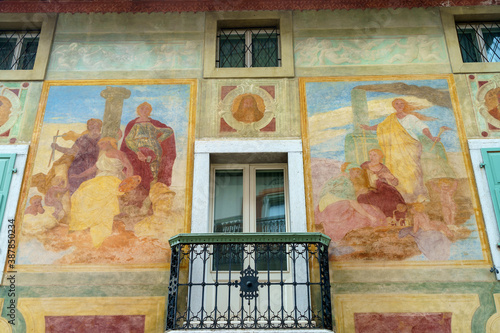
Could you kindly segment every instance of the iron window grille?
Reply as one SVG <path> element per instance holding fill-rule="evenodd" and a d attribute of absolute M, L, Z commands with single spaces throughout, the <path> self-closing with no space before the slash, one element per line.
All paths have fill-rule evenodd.
<path fill-rule="evenodd" d="M 478 62 L 500 62 L 500 27 L 499 22 L 475 22 L 473 23 L 456 23 L 456 28 L 463 61 L 465 63 Z"/>
<path fill-rule="evenodd" d="M 39 42 L 40 31 L 0 31 L 0 70 L 29 70 L 33 69 Z"/>
<path fill-rule="evenodd" d="M 281 67 L 280 35 L 279 29 L 275 27 L 270 28 L 224 29 L 219 30 L 217 36 L 217 48 L 216 67 L 223 68 L 277 67 Z"/>
<path fill-rule="evenodd" d="M 318 233 L 236 233 L 214 234 L 180 234 L 170 239 L 171 251 L 171 264 L 167 311 L 166 330 L 203 329 L 295 329 L 317 328 L 332 329 L 333 323 L 330 288 L 328 253 L 329 237 Z"/>

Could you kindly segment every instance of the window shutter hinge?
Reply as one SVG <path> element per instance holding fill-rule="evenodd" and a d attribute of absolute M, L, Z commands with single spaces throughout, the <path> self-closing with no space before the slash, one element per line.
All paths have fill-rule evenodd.
<path fill-rule="evenodd" d="M 485 168 L 485 165 L 487 165 L 483 162 L 479 164 L 480 169 L 481 168 Z"/>
<path fill-rule="evenodd" d="M 13 168 L 15 169 L 12 169 L 12 173 L 17 173 L 17 168 Z"/>

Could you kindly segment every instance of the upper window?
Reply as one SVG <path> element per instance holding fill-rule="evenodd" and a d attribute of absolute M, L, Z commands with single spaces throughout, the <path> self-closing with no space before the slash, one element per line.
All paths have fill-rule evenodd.
<path fill-rule="evenodd" d="M 46 13 L 42 15 L 34 14 L 0 13 L 0 75 L 3 81 L 38 80 L 44 80 L 55 29 L 58 14 Z"/>
<path fill-rule="evenodd" d="M 40 31 L 0 31 L 0 70 L 31 70 L 34 66 L 37 49 L 38 48 Z"/>
<path fill-rule="evenodd" d="M 448 54 L 453 73 L 457 74 L 462 73 L 483 73 L 498 72 L 498 68 L 500 60 L 500 50 L 499 46 L 500 38 L 500 6 L 474 6 L 472 7 L 452 7 L 440 8 L 442 22 L 446 39 Z"/>
<path fill-rule="evenodd" d="M 478 62 L 500 62 L 500 26 L 498 22 L 483 22 L 479 23 L 456 23 L 456 28 L 462 56 L 463 63 Z"/>
<path fill-rule="evenodd" d="M 235 28 L 227 29 L 219 29 L 217 36 L 218 52 L 216 60 L 216 67 L 222 68 L 225 67 L 278 67 L 281 65 L 280 50 L 280 40 L 279 29 L 275 27 L 267 28 L 253 28 L 239 29 Z"/>
<path fill-rule="evenodd" d="M 294 77 L 294 72 L 292 13 L 288 11 L 279 11 L 259 12 L 243 11 L 241 12 L 206 12 L 205 17 L 205 38 L 203 74 L 205 78 L 237 78 Z"/>

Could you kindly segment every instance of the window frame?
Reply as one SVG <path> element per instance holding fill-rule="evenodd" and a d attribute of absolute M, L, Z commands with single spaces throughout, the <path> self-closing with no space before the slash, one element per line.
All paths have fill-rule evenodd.
<path fill-rule="evenodd" d="M 218 170 L 243 170 L 243 193 L 242 232 L 257 232 L 256 229 L 257 222 L 256 217 L 256 170 L 275 170 L 279 169 L 283 170 L 284 180 L 285 226 L 285 232 L 289 232 L 290 228 L 289 217 L 289 187 L 287 163 L 264 163 L 262 164 L 254 163 L 248 164 L 211 164 L 210 181 L 210 200 L 210 232 L 214 232 L 215 220 L 215 172 Z"/>
<path fill-rule="evenodd" d="M 269 35 L 275 32 L 277 41 L 276 53 L 278 66 L 267 66 L 263 68 L 277 67 L 281 67 L 281 58 L 280 35 L 278 27 L 264 27 L 262 28 L 228 28 L 218 29 L 217 34 L 216 57 L 216 68 L 260 68 L 253 66 L 253 49 L 250 48 L 253 46 L 253 35 L 260 35 L 257 33 L 262 31 L 266 34 Z M 239 36 L 244 34 L 245 38 L 245 42 L 244 47 L 245 48 L 244 65 L 243 67 L 234 67 L 230 66 L 224 67 L 220 67 L 220 53 L 221 47 L 220 43 L 222 31 L 226 30 L 230 31 L 228 34 L 224 33 L 224 36 L 229 36 L 233 34 Z"/>
<path fill-rule="evenodd" d="M 487 53 L 486 45 L 484 41 L 483 29 L 481 27 L 490 25 L 490 28 L 493 28 L 493 23 L 483 22 L 464 22 L 462 23 L 457 23 L 456 26 L 459 26 L 462 31 L 469 31 L 474 33 L 474 38 L 476 43 L 475 48 L 477 47 L 476 52 L 478 52 L 477 56 L 481 59 L 481 61 L 477 61 L 474 63 L 481 62 L 488 63 L 490 62 L 484 54 Z M 495 61 L 500 63 L 500 58 L 499 61 Z M 469 61 L 465 63 L 470 63 Z M 499 52 L 500 54 L 500 47 Z M 458 29 L 457 32 L 458 35 Z"/>
<path fill-rule="evenodd" d="M 500 6 L 477 6 L 475 7 L 458 7 L 440 8 L 441 16 L 452 72 L 457 74 L 464 73 L 477 73 L 498 72 L 500 69 L 500 62 L 485 62 L 463 63 L 462 56 L 456 28 L 456 24 L 462 23 L 487 22 L 500 21 Z"/>
<path fill-rule="evenodd" d="M 294 77 L 293 39 L 292 16 L 290 11 L 257 12 L 251 11 L 244 11 L 242 12 L 206 12 L 205 17 L 204 58 L 203 78 L 244 78 L 267 77 Z M 254 28 L 276 26 L 279 31 L 280 37 L 279 49 L 281 53 L 281 67 L 216 67 L 216 58 L 218 51 L 217 34 L 219 29 L 232 28 Z"/>
<path fill-rule="evenodd" d="M 286 153 L 288 161 L 287 164 L 289 231 L 292 232 L 307 232 L 307 223 L 302 146 L 301 140 L 200 140 L 195 142 L 195 152 L 193 174 L 191 233 L 211 233 L 210 214 L 210 165 L 211 167 L 210 154 L 237 154 Z"/>
<path fill-rule="evenodd" d="M 24 172 L 27 160 L 27 156 L 29 148 L 29 145 L 0 145 L 0 153 L 5 154 L 16 154 L 14 168 L 18 170 L 12 175 L 6 207 L 2 221 L 0 232 L 0 263 L 2 270 L 2 281 L 6 271 L 5 269 L 5 265 L 8 252 L 9 238 L 8 239 L 9 233 L 9 220 L 14 219 L 14 220 L 20 215 L 16 213 L 19 200 Z M 16 241 L 20 232 L 19 225 L 16 220 L 15 225 L 16 231 L 15 229 Z"/>
<path fill-rule="evenodd" d="M 498 269 L 495 273 L 497 280 L 500 280 L 500 249 L 498 245 L 500 241 L 500 233 L 495 214 L 494 207 L 485 169 L 481 164 L 484 163 L 481 149 L 488 148 L 500 148 L 500 139 L 469 139 L 468 142 L 472 165 L 479 197 L 483 217 L 489 245 L 494 266 Z"/>
<path fill-rule="evenodd" d="M 29 70 L 0 70 L 0 75 L 4 81 L 31 80 L 44 80 L 48 63 L 56 25 L 57 19 L 57 14 L 48 13 L 38 14 L 0 14 L 0 30 L 17 30 L 22 31 L 40 29 L 39 41 L 33 69 Z"/>
<path fill-rule="evenodd" d="M 13 31 L 3 31 L 8 34 L 10 33 L 16 41 L 16 45 L 15 45 L 11 62 L 10 69 L 8 70 L 18 70 L 20 59 L 22 55 L 22 51 L 25 45 L 24 44 L 26 38 L 38 38 L 37 42 L 39 45 L 39 37 L 40 31 L 24 31 L 17 30 Z M 36 54 L 35 57 L 36 60 Z"/>

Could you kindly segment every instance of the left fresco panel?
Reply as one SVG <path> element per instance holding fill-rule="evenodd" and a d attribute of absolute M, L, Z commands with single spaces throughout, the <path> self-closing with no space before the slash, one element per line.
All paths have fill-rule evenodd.
<path fill-rule="evenodd" d="M 19 212 L 21 230 L 17 255 L 17 265 L 61 265 L 84 264 L 97 265 L 122 264 L 165 264 L 169 258 L 168 238 L 186 230 L 190 206 L 189 198 L 192 152 L 196 80 L 158 80 L 153 81 L 85 81 L 74 82 L 48 81 L 44 86 L 30 158 L 30 178 L 26 185 L 23 210 Z"/>

